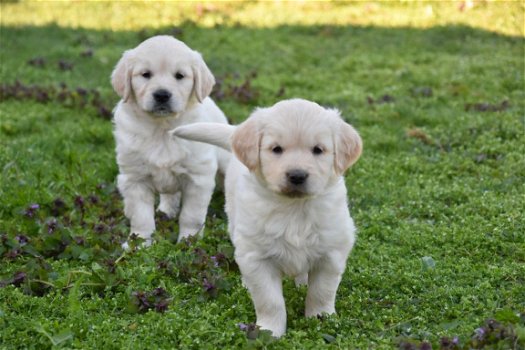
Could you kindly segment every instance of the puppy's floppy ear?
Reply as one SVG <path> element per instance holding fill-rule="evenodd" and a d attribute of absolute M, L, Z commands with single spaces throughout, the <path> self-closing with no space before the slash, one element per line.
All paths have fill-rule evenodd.
<path fill-rule="evenodd" d="M 112 73 L 111 78 L 111 82 L 114 89 L 117 93 L 123 100 L 125 102 L 128 100 L 131 94 L 131 79 L 132 73 L 131 54 L 131 50 L 127 50 L 129 51 L 125 51 Z"/>
<path fill-rule="evenodd" d="M 232 149 L 237 158 L 251 171 L 254 171 L 257 167 L 259 163 L 259 154 L 260 142 L 262 134 L 259 128 L 259 124 L 256 118 L 251 117 L 247 120 L 238 126 L 231 137 Z"/>
<path fill-rule="evenodd" d="M 334 166 L 337 173 L 342 174 L 353 164 L 357 161 L 361 154 L 362 150 L 362 140 L 357 131 L 349 124 L 345 122 L 338 116 L 338 121 L 335 126 L 334 135 L 335 154 L 334 161 Z"/>
<path fill-rule="evenodd" d="M 192 68 L 193 70 L 194 80 L 193 91 L 198 101 L 201 102 L 210 94 L 215 83 L 215 79 L 213 75 L 205 63 L 200 53 L 196 52 L 196 57 L 194 60 Z"/>

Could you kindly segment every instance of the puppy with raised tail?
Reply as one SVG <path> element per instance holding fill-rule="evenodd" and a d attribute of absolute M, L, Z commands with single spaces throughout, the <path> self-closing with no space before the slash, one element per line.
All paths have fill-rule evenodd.
<path fill-rule="evenodd" d="M 355 240 L 355 226 L 348 209 L 347 194 L 343 174 L 360 156 L 362 149 L 361 138 L 353 127 L 342 120 L 338 111 L 324 108 L 315 103 L 299 99 L 281 101 L 270 108 L 258 109 L 243 123 L 236 127 L 227 125 L 218 126 L 208 123 L 200 123 L 179 127 L 172 132 L 176 137 L 210 143 L 233 151 L 234 155 L 227 170 L 225 179 L 226 203 L 230 235 L 235 247 L 235 258 L 255 306 L 257 323 L 261 328 L 271 330 L 274 336 L 280 337 L 286 332 L 286 312 L 282 289 L 282 278 L 286 275 L 295 277 L 297 282 L 303 281 L 308 283 L 305 312 L 306 317 L 326 313 L 331 314 L 335 312 L 335 296 L 350 252 Z"/>
<path fill-rule="evenodd" d="M 160 192 L 160 203 L 157 209 L 172 218 L 179 214 L 179 239 L 198 233 L 203 227 L 208 207 L 215 185 L 215 176 L 218 167 L 225 170 L 230 157 L 230 153 L 210 145 L 173 138 L 168 131 L 178 126 L 199 122 L 227 123 L 225 116 L 208 96 L 215 82 L 214 77 L 198 52 L 192 50 L 182 42 L 170 36 L 155 36 L 143 42 L 135 48 L 125 52 L 112 73 L 111 80 L 114 89 L 121 98 L 114 111 L 114 131 L 117 161 L 119 167 L 118 188 L 124 199 L 125 214 L 130 221 L 131 232 L 146 240 L 145 245 L 151 244 L 151 235 L 155 229 L 154 212 L 155 194 Z M 127 248 L 127 242 L 122 247 Z"/>

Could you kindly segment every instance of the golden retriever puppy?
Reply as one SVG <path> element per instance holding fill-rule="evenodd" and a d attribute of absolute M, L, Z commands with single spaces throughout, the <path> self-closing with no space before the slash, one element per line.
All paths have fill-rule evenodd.
<path fill-rule="evenodd" d="M 200 123 L 176 128 L 173 133 L 179 138 L 211 143 L 226 148 L 231 147 L 235 156 L 230 163 L 225 178 L 226 204 L 230 235 L 235 247 L 235 258 L 240 268 L 244 282 L 250 292 L 256 311 L 257 323 L 261 328 L 271 330 L 274 336 L 279 337 L 286 331 L 286 312 L 282 289 L 282 278 L 286 275 L 308 283 L 305 312 L 306 316 L 334 313 L 336 292 L 346 265 L 347 257 L 355 241 L 355 226 L 348 209 L 347 194 L 343 174 L 360 156 L 362 148 L 361 138 L 353 127 L 342 120 L 338 111 L 324 108 L 315 103 L 299 99 L 281 101 L 270 108 L 258 109 L 243 123 L 236 127 L 227 125 L 218 126 L 208 123 Z"/>
<path fill-rule="evenodd" d="M 208 96 L 216 80 L 198 52 L 192 50 L 182 42 L 170 36 L 156 36 L 146 40 L 135 48 L 125 52 L 112 73 L 111 80 L 114 89 L 121 98 L 114 111 L 114 135 L 116 142 L 116 155 L 119 168 L 118 188 L 123 197 L 125 214 L 130 221 L 131 232 L 144 239 L 146 246 L 151 244 L 151 235 L 155 229 L 154 212 L 155 194 L 160 192 L 160 202 L 158 209 L 173 219 L 179 214 L 179 239 L 198 233 L 203 227 L 208 207 L 215 185 L 215 177 L 218 166 L 225 170 L 230 156 L 226 151 L 210 145 L 174 138 L 167 132 L 178 126 L 198 122 L 228 123 L 224 114 Z M 122 247 L 127 248 L 127 242 Z"/>

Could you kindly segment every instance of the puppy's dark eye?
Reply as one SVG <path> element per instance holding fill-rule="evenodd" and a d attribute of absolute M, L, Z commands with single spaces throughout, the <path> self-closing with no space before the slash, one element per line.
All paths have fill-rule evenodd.
<path fill-rule="evenodd" d="M 317 146 L 316 146 L 312 149 L 312 153 L 315 155 L 319 155 L 323 153 L 323 149 L 321 147 Z"/>
<path fill-rule="evenodd" d="M 144 72 L 142 73 L 142 77 L 147 78 L 145 79 L 150 79 L 152 75 L 153 74 L 149 71 Z"/>
<path fill-rule="evenodd" d="M 178 71 L 175 75 L 175 77 L 177 80 L 181 80 L 185 77 L 184 74 L 183 74 L 179 72 Z"/>
<path fill-rule="evenodd" d="M 282 154 L 283 152 L 283 150 L 281 146 L 276 146 L 272 148 L 272 152 L 275 154 Z"/>

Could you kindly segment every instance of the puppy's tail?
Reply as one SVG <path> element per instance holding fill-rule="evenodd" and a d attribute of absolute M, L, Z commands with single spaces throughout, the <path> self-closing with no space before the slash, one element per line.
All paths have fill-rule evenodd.
<path fill-rule="evenodd" d="M 231 152 L 231 137 L 236 127 L 231 125 L 219 123 L 194 123 L 178 127 L 169 132 L 174 136 L 183 138 L 189 140 L 207 143 L 220 147 Z"/>

